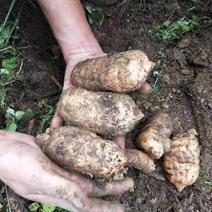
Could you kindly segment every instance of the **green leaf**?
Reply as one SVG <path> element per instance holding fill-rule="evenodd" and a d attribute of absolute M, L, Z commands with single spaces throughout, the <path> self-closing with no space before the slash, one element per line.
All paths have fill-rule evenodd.
<path fill-rule="evenodd" d="M 17 121 L 18 119 L 18 121 L 22 119 L 24 117 L 25 113 L 24 111 L 18 111 L 16 112 L 15 113 L 15 117 Z"/>
<path fill-rule="evenodd" d="M 17 126 L 15 122 L 14 122 L 7 124 L 6 130 L 11 132 L 15 132 L 17 130 Z"/>
<path fill-rule="evenodd" d="M 34 114 L 32 110 L 32 109 L 29 108 L 25 110 L 25 118 L 30 118 L 34 116 Z"/>
<path fill-rule="evenodd" d="M 3 207 L 3 204 L 0 204 L 0 209 L 4 208 Z"/>
<path fill-rule="evenodd" d="M 43 204 L 42 207 L 44 212 L 52 212 L 57 208 L 55 206 L 47 205 L 48 204 Z"/>
<path fill-rule="evenodd" d="M 15 112 L 14 109 L 13 109 L 9 107 L 8 107 L 6 111 L 6 115 L 5 115 L 8 120 L 9 117 L 9 119 L 14 117 L 15 116 Z"/>
<path fill-rule="evenodd" d="M 89 15 L 88 16 L 88 20 L 91 25 L 94 23 L 94 22 L 93 18 Z"/>
<path fill-rule="evenodd" d="M 8 70 L 9 71 L 15 69 L 17 65 L 16 64 L 16 59 L 17 58 L 13 57 L 9 59 L 4 59 L 2 62 L 2 66 L 3 68 Z"/>
<path fill-rule="evenodd" d="M 28 207 L 29 211 L 31 212 L 35 212 L 40 208 L 40 204 L 36 202 L 31 203 Z"/>
<path fill-rule="evenodd" d="M 3 68 L 1 69 L 0 70 L 0 75 L 8 75 L 10 73 L 7 69 Z"/>

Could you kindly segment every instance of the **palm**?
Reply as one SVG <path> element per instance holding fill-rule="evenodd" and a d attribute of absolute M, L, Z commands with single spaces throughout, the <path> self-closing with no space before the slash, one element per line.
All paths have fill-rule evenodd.
<path fill-rule="evenodd" d="M 37 145 L 34 137 L 18 133 L 11 133 L 0 131 L 0 146 L 1 144 L 0 153 L 0 167 L 1 179 L 9 186 L 20 195 L 28 199 L 44 203 L 50 203 L 70 210 L 79 211 L 109 211 L 113 210 L 118 211 L 122 211 L 122 209 L 119 205 L 113 204 L 92 198 L 93 197 L 103 196 L 109 194 L 122 193 L 132 188 L 133 184 L 132 180 L 128 179 L 118 183 L 111 182 L 103 189 L 98 188 L 93 181 L 78 175 L 69 173 L 61 169 L 50 161 L 41 151 Z"/>

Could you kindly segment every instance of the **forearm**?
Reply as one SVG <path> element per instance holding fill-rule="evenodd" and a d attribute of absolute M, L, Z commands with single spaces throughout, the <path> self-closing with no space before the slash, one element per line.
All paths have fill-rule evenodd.
<path fill-rule="evenodd" d="M 62 50 L 65 60 L 67 61 L 73 57 L 77 54 L 84 54 L 89 53 L 93 54 L 97 53 L 98 54 L 102 52 L 102 50 L 98 43 L 98 42 L 93 34 L 87 21 L 80 0 L 38 0 L 39 3 L 50 24 L 52 29 L 59 44 Z"/>

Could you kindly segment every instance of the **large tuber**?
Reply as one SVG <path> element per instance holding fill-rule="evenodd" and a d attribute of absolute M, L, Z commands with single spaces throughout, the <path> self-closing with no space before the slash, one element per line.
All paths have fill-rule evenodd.
<path fill-rule="evenodd" d="M 79 88 L 70 88 L 72 89 L 65 90 L 61 96 L 60 100 L 58 104 L 58 112 L 68 125 L 74 125 L 79 127 L 84 128 L 102 135 L 108 135 L 112 136 L 119 135 L 123 135 L 127 133 L 132 130 L 137 123 L 143 118 L 143 114 L 130 96 L 123 94 L 118 94 L 110 92 L 94 92 Z"/>
<path fill-rule="evenodd" d="M 150 156 L 154 159 L 159 159 L 164 153 L 169 151 L 171 143 L 170 138 L 171 132 L 172 134 L 173 126 L 172 121 L 168 114 L 164 113 L 160 113 L 156 115 L 155 115 L 143 129 L 141 133 L 139 135 L 137 141 L 137 146 L 141 149 L 143 150 Z"/>
<path fill-rule="evenodd" d="M 154 171 L 155 166 L 153 160 L 147 156 L 143 155 L 137 150 L 127 150 L 128 154 L 125 154 L 125 151 L 118 146 L 115 142 L 108 140 L 103 139 L 95 134 L 89 131 L 80 129 L 80 128 L 72 126 L 66 126 L 55 129 L 49 129 L 48 132 L 37 136 L 37 142 L 40 147 L 45 154 L 59 165 L 69 171 L 75 171 L 84 174 L 101 178 L 107 178 L 114 177 L 115 180 L 117 175 L 118 176 L 125 171 L 128 166 L 132 166 L 141 170 L 147 173 Z"/>
<path fill-rule="evenodd" d="M 165 155 L 164 160 L 164 167 L 168 178 L 170 182 L 174 184 L 179 192 L 180 192 L 186 187 L 193 184 L 197 179 L 199 175 L 200 164 L 200 149 L 197 137 L 196 136 L 196 131 L 194 130 L 190 130 L 189 132 L 176 135 L 172 140 L 171 149 L 171 151 Z"/>
<path fill-rule="evenodd" d="M 146 81 L 152 70 L 155 64 L 149 60 L 145 53 L 141 52 L 143 51 L 136 50 L 129 51 L 118 53 L 97 58 L 91 59 L 86 60 L 81 62 L 76 65 L 71 75 L 71 79 L 72 83 L 76 86 L 85 88 L 89 90 L 98 91 L 112 91 L 117 92 L 124 93 L 136 90 Z"/>

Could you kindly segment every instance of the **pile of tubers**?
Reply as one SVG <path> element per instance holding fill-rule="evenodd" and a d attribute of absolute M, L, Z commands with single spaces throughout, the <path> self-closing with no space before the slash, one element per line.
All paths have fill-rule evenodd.
<path fill-rule="evenodd" d="M 125 135 L 134 129 L 134 128 L 144 116 L 142 112 L 132 99 L 127 93 L 138 89 L 147 79 L 150 75 L 154 65 L 143 52 L 136 50 L 132 50 L 98 58 L 88 60 L 78 63 L 75 67 L 71 76 L 72 83 L 77 87 L 65 90 L 62 94 L 56 110 L 68 125 L 55 129 L 47 129 L 46 133 L 41 134 L 37 136 L 37 142 L 43 151 L 49 158 L 60 166 L 69 171 L 73 171 L 96 178 L 117 180 L 122 179 L 128 168 L 133 167 L 147 174 L 153 172 L 155 168 L 154 160 L 160 159 L 164 154 L 164 166 L 167 177 L 176 187 L 181 192 L 185 187 L 194 183 L 198 177 L 199 173 L 199 156 L 200 152 L 197 138 L 193 131 L 177 135 L 172 140 L 170 139 L 173 129 L 172 121 L 168 114 L 160 113 L 153 117 L 140 133 L 135 143 L 138 149 L 124 149 L 110 139 L 114 136 L 120 136 Z"/>

